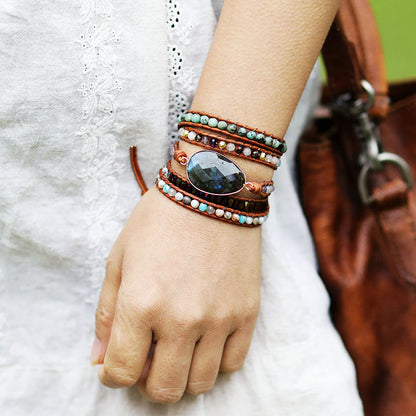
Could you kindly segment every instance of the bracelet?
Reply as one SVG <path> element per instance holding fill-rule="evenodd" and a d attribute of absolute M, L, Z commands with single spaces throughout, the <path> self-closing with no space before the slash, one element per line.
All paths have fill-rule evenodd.
<path fill-rule="evenodd" d="M 249 227 L 257 226 L 262 224 L 268 219 L 269 207 L 262 213 L 254 213 L 235 210 L 216 204 L 211 203 L 179 189 L 165 177 L 161 168 L 159 174 L 156 180 L 157 189 L 168 198 L 182 206 L 204 215 L 230 223 L 236 224 Z"/>
<path fill-rule="evenodd" d="M 201 112 L 194 113 L 192 112 L 186 112 L 179 117 L 178 123 L 178 127 L 189 126 L 195 127 L 196 126 L 201 126 L 206 129 L 225 133 L 235 138 L 244 138 L 264 144 L 283 153 L 287 152 L 287 145 L 283 138 L 278 137 L 263 131 L 259 131 L 248 126 L 235 123 L 229 120 L 223 120 L 209 114 Z"/>
<path fill-rule="evenodd" d="M 171 163 L 169 160 L 162 170 L 163 175 L 171 182 L 181 190 L 215 204 L 225 206 L 225 207 L 242 211 L 259 212 L 263 212 L 267 210 L 268 204 L 268 199 L 266 198 L 254 199 L 225 196 L 210 195 L 199 191 L 195 188 L 182 176 L 172 170 Z"/>
<path fill-rule="evenodd" d="M 179 131 L 180 139 L 189 143 L 198 145 L 207 149 L 218 149 L 223 153 L 229 153 L 238 157 L 242 157 L 250 160 L 264 164 L 275 169 L 282 163 L 278 153 L 271 153 L 270 150 L 264 150 L 257 146 L 253 146 L 250 142 L 244 145 L 238 141 L 212 135 L 205 133 L 201 135 L 199 131 L 192 128 L 186 128 L 182 127 Z"/>
<path fill-rule="evenodd" d="M 210 150 L 204 150 L 194 153 L 189 159 L 186 153 L 178 148 L 178 141 L 174 146 L 174 157 L 176 161 L 186 167 L 187 178 L 191 184 L 198 190 L 205 193 L 215 195 L 231 195 L 239 192 L 245 188 L 250 192 L 264 196 L 268 196 L 275 189 L 272 181 L 265 181 L 261 183 L 246 181 L 246 177 L 242 169 L 233 161 L 227 157 L 217 152 Z"/>

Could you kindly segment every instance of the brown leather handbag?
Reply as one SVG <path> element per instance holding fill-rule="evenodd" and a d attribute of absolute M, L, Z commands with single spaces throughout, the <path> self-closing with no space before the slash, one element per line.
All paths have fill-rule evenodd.
<path fill-rule="evenodd" d="M 367 416 L 416 416 L 416 193 L 411 179 L 416 176 L 416 81 L 387 86 L 383 56 L 374 17 L 369 3 L 364 0 L 345 0 L 331 28 L 323 49 L 323 56 L 328 75 L 328 91 L 311 127 L 302 137 L 298 149 L 299 186 L 302 203 L 315 243 L 320 272 L 332 299 L 331 311 L 333 320 L 356 366 L 359 389 Z"/>

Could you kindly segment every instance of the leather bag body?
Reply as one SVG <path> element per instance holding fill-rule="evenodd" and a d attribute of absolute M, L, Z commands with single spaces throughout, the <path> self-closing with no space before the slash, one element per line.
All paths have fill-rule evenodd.
<path fill-rule="evenodd" d="M 321 276 L 331 296 L 331 312 L 333 320 L 356 366 L 358 385 L 366 416 L 416 416 L 416 196 L 411 177 L 416 178 L 416 81 L 387 86 L 383 56 L 373 14 L 368 2 L 363 0 L 352 0 L 343 2 L 326 41 L 323 52 L 328 78 L 327 105 L 321 107 L 311 127 L 302 137 L 298 149 L 298 172 L 302 205 L 314 239 Z"/>

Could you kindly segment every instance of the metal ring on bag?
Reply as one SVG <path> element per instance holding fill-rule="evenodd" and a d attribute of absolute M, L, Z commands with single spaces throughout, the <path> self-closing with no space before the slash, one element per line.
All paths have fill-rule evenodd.
<path fill-rule="evenodd" d="M 413 186 L 413 182 L 409 166 L 405 160 L 399 156 L 393 153 L 388 152 L 384 152 L 377 155 L 376 158 L 380 165 L 383 165 L 387 163 L 392 163 L 398 167 L 407 186 L 407 189 L 411 189 Z M 359 175 L 358 181 L 358 185 L 359 191 L 362 201 L 366 206 L 374 202 L 374 199 L 370 193 L 367 184 L 367 176 L 370 171 L 375 171 L 380 169 L 375 169 L 371 164 L 367 163 L 362 168 Z"/>

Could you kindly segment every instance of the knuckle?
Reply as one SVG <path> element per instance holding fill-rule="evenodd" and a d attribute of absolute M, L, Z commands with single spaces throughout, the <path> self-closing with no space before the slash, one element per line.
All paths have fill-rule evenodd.
<path fill-rule="evenodd" d="M 111 327 L 113 320 L 113 314 L 112 312 L 104 303 L 100 302 L 97 307 L 95 315 L 96 324 L 98 325 L 102 325 L 106 327 Z"/>
<path fill-rule="evenodd" d="M 207 322 L 207 318 L 204 313 L 192 312 L 194 313 L 182 314 L 177 314 L 176 318 L 174 319 L 174 323 L 176 328 L 179 333 L 183 334 L 187 334 L 196 330 L 200 329 Z"/>
<path fill-rule="evenodd" d="M 150 400 L 159 403 L 165 403 L 165 404 L 178 402 L 181 398 L 183 396 L 184 390 L 180 388 L 168 387 L 163 388 L 153 388 L 148 391 L 148 393 Z"/>
<path fill-rule="evenodd" d="M 232 311 L 227 311 L 229 312 L 217 313 L 216 315 L 212 320 L 210 324 L 212 330 L 219 330 L 228 329 L 232 323 L 236 320 L 236 314 Z"/>
<path fill-rule="evenodd" d="M 245 309 L 247 316 L 254 316 L 256 317 L 259 311 L 260 302 L 258 298 L 256 297 L 250 297 L 245 300 Z"/>
<path fill-rule="evenodd" d="M 118 367 L 106 364 L 104 365 L 105 380 L 122 387 L 130 387 L 136 384 L 139 377 L 127 368 Z"/>
<path fill-rule="evenodd" d="M 187 392 L 191 394 L 196 395 L 205 393 L 209 391 L 213 388 L 214 383 L 210 380 L 200 380 L 202 381 L 197 381 L 189 382 L 187 388 Z"/>
<path fill-rule="evenodd" d="M 106 264 L 106 274 L 108 275 L 112 274 L 117 271 L 119 262 L 118 261 L 113 254 L 110 253 L 110 254 L 107 259 Z"/>
<path fill-rule="evenodd" d="M 221 364 L 221 371 L 223 372 L 232 373 L 238 371 L 242 368 L 244 364 L 244 360 L 227 360 Z"/>

